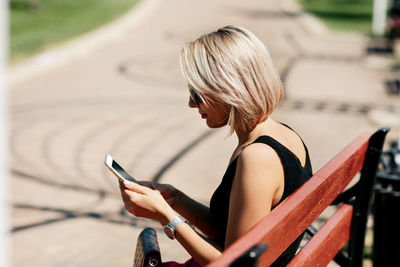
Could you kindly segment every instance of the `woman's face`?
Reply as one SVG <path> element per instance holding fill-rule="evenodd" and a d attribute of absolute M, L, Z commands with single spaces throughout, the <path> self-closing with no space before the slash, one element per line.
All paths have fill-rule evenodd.
<path fill-rule="evenodd" d="M 190 108 L 198 108 L 200 114 L 202 118 L 206 120 L 208 127 L 213 128 L 217 128 L 225 126 L 228 122 L 229 116 L 229 108 L 226 104 L 220 103 L 216 101 L 210 101 L 209 105 L 206 105 L 202 102 L 198 103 L 193 100 L 193 97 L 189 97 L 189 102 L 188 104 Z"/>

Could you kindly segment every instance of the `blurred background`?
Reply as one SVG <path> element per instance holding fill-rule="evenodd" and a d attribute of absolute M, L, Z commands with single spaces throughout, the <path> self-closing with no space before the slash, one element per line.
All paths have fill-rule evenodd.
<path fill-rule="evenodd" d="M 9 232 L 7 237 L 10 266 L 132 266 L 137 234 L 146 226 L 157 228 L 163 259 L 183 261 L 190 257 L 176 242 L 167 240 L 160 226 L 150 221 L 133 217 L 124 211 L 116 180 L 104 166 L 104 155 L 109 153 L 136 178 L 169 183 L 207 205 L 223 174 L 236 143 L 236 136 L 228 137 L 228 129 L 209 130 L 197 112 L 187 107 L 188 93 L 179 68 L 178 55 L 184 43 L 225 25 L 238 25 L 251 30 L 266 44 L 285 85 L 286 97 L 272 117 L 290 125 L 302 136 L 309 149 L 315 172 L 350 142 L 364 131 L 372 132 L 385 125 L 392 128 L 387 140 L 387 146 L 398 139 L 400 58 L 397 35 L 400 25 L 397 19 L 397 1 L 361 0 L 233 0 L 205 1 L 184 0 L 8 0 L 9 32 L 7 98 L 9 184 L 6 198 L 9 208 Z M 370 264 L 372 235 L 369 229 L 365 254 L 366 264 Z"/>

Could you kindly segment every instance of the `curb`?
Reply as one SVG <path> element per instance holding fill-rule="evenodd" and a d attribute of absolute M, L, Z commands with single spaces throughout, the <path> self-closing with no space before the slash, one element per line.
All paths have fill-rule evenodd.
<path fill-rule="evenodd" d="M 358 39 L 361 38 L 366 39 L 363 35 L 356 33 L 337 30 L 332 30 L 327 27 L 322 21 L 315 16 L 304 11 L 300 4 L 298 0 L 280 0 L 278 3 L 279 8 L 285 13 L 298 16 L 298 20 L 304 31 L 312 35 L 322 36 L 341 35 L 345 36 L 347 38 L 354 38 Z"/>
<path fill-rule="evenodd" d="M 45 51 L 22 62 L 9 66 L 6 73 L 8 85 L 11 86 L 22 82 L 43 72 L 48 69 L 61 66 L 67 63 L 76 57 L 84 55 L 88 52 L 103 46 L 109 42 L 125 33 L 129 29 L 136 27 L 161 3 L 161 0 L 142 0 L 129 10 L 130 11 L 113 21 L 107 24 L 76 38 L 66 42 L 52 49 Z"/>

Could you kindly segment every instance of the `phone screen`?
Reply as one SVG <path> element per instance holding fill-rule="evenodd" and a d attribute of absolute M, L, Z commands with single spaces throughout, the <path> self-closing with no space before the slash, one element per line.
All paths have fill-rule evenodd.
<path fill-rule="evenodd" d="M 136 182 L 136 180 L 132 177 L 109 155 L 106 155 L 105 163 L 108 168 L 119 178 L 121 179 L 121 178 L 129 181 Z"/>

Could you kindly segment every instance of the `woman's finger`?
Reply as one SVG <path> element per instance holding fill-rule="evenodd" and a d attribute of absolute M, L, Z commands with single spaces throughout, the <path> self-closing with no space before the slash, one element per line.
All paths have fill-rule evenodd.
<path fill-rule="evenodd" d="M 123 184 L 125 188 L 126 189 L 140 193 L 145 193 L 150 192 L 148 191 L 152 189 L 149 189 L 148 187 L 140 185 L 140 184 L 133 182 L 128 181 L 124 181 Z"/>
<path fill-rule="evenodd" d="M 141 194 L 138 193 L 130 190 L 124 190 L 123 192 L 129 199 L 135 203 L 136 202 L 140 200 Z"/>

